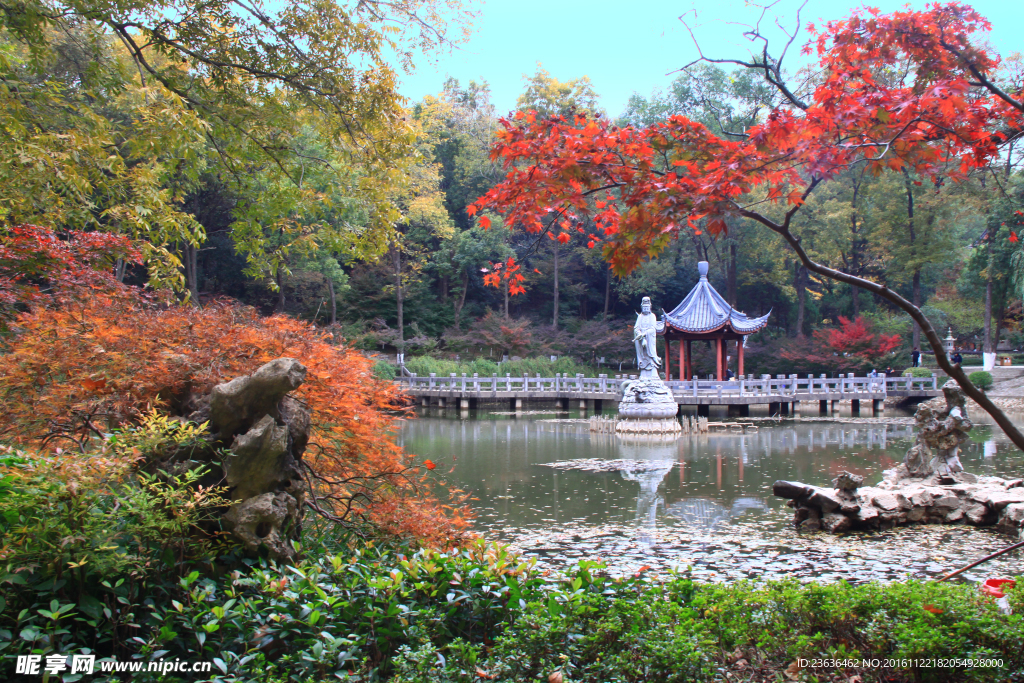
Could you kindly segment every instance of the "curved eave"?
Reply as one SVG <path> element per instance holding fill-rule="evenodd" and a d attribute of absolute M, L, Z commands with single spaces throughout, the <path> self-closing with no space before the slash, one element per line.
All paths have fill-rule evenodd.
<path fill-rule="evenodd" d="M 749 321 L 748 325 L 736 324 L 738 322 L 731 319 L 727 319 L 718 324 L 702 328 L 688 328 L 675 323 L 667 316 L 665 320 L 665 330 L 671 329 L 678 332 L 693 334 L 708 334 L 721 331 L 727 328 L 729 332 L 740 335 L 746 335 L 756 333 L 765 327 L 771 312 L 763 316 Z"/>

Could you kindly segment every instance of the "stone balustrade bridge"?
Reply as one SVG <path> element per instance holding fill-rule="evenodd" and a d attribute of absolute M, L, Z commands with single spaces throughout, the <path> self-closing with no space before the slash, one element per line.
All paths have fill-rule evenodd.
<path fill-rule="evenodd" d="M 792 375 L 772 377 L 764 374 L 756 380 L 753 375 L 729 380 L 672 380 L 666 382 L 679 406 L 696 406 L 698 415 L 707 415 L 712 405 L 726 405 L 730 415 L 747 415 L 751 404 L 766 404 L 771 414 L 789 415 L 799 402 L 818 401 L 820 414 L 828 414 L 830 406 L 834 410 L 838 401 L 850 400 L 853 413 L 859 413 L 861 401 L 870 401 L 874 413 L 879 413 L 886 398 L 895 397 L 911 401 L 919 401 L 942 395 L 936 374 L 926 378 L 898 377 L 861 377 L 840 374 L 837 378 Z M 522 408 L 525 402 L 555 402 L 557 409 L 577 405 L 580 409 L 600 411 L 608 404 L 617 404 L 622 398 L 623 387 L 637 376 L 623 375 L 594 377 L 559 375 L 550 378 L 512 375 L 484 377 L 452 374 L 447 377 L 438 377 L 433 374 L 427 377 L 412 376 L 395 379 L 409 396 L 424 406 L 432 405 L 473 409 L 480 403 L 506 403 L 512 410 Z"/>

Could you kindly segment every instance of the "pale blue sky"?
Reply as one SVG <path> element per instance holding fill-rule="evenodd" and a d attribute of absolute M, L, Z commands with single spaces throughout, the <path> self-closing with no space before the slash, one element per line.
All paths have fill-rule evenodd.
<path fill-rule="evenodd" d="M 760 9 L 739 0 L 636 0 L 619 2 L 568 0 L 489 0 L 482 5 L 471 40 L 449 55 L 437 55 L 437 64 L 429 64 L 421 55 L 414 75 L 402 74 L 400 91 L 413 102 L 440 90 L 449 74 L 463 82 L 485 80 L 491 85 L 494 103 L 501 114 L 510 111 L 523 87 L 523 75 L 535 73 L 537 61 L 559 81 L 589 75 L 605 109 L 612 117 L 621 113 L 633 91 L 648 96 L 654 87 L 665 88 L 675 76 L 667 74 L 698 57 L 692 41 L 678 17 L 685 14 L 690 19 L 706 56 L 728 57 L 745 55 L 750 44 L 743 36 L 744 26 L 756 22 Z M 1024 3 L 1019 0 L 976 0 L 971 4 L 994 25 L 989 41 L 1004 56 L 1023 49 Z M 801 13 L 801 24 L 841 18 L 864 3 L 843 1 L 809 0 Z M 793 27 L 799 0 L 779 0 L 774 10 L 787 28 Z M 906 1 L 883 0 L 869 4 L 888 12 L 906 6 Z M 792 69 L 798 68 L 799 50 L 793 49 L 793 56 Z M 805 43 L 807 35 L 803 30 L 794 46 Z M 918 0 L 909 4 L 924 9 L 925 2 Z M 772 37 L 783 37 L 777 28 Z"/>

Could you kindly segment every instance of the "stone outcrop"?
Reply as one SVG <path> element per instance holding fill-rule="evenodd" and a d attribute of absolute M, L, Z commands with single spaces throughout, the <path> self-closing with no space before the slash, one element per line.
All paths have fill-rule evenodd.
<path fill-rule="evenodd" d="M 208 420 L 212 436 L 207 464 L 215 481 L 204 481 L 227 486 L 231 504 L 223 517 L 224 525 L 245 548 L 252 552 L 265 551 L 273 559 L 289 559 L 295 554 L 291 541 L 299 538 L 305 500 L 305 486 L 301 471 L 301 460 L 309 439 L 310 415 L 305 406 L 287 394 L 302 385 L 307 369 L 296 359 L 278 358 L 264 365 L 253 373 L 214 387 L 208 396 L 193 396 L 188 402 L 188 420 L 201 423 Z"/>
<path fill-rule="evenodd" d="M 773 487 L 774 494 L 788 499 L 787 504 L 795 509 L 794 523 L 803 530 L 822 529 L 835 533 L 856 529 L 876 529 L 911 523 L 966 524 L 977 526 L 995 525 L 1007 533 L 1020 534 L 1024 528 L 1024 480 L 977 476 L 964 472 L 958 457 L 958 450 L 972 426 L 966 412 L 964 395 L 958 387 L 948 385 L 944 390 L 946 405 L 943 409 L 920 405 L 915 416 L 918 429 L 916 442 L 899 466 L 884 473 L 883 481 L 876 486 L 863 487 L 863 477 L 845 472 L 832 481 L 832 489 L 795 482 L 777 481 Z"/>

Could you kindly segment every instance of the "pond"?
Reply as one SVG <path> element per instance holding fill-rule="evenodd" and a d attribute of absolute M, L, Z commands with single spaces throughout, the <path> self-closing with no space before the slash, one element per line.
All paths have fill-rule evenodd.
<path fill-rule="evenodd" d="M 518 413 L 424 409 L 416 419 L 403 422 L 397 440 L 410 452 L 436 461 L 447 483 L 470 493 L 475 529 L 491 539 L 509 543 L 544 566 L 555 570 L 582 559 L 605 561 L 611 574 L 688 570 L 702 580 L 758 579 L 792 575 L 802 580 L 888 580 L 935 577 L 1009 544 L 1010 538 L 992 531 L 958 526 L 913 526 L 877 533 L 855 533 L 837 537 L 820 532 L 799 534 L 791 525 L 792 511 L 770 492 L 773 482 L 783 478 L 826 486 L 842 470 L 864 475 L 866 485 L 879 482 L 883 470 L 897 465 L 914 440 L 913 420 L 908 413 L 890 411 L 878 418 L 805 416 L 779 422 L 768 418 L 710 418 L 742 425 L 674 439 L 626 438 L 591 431 L 579 413 L 529 411 Z M 1024 456 L 991 424 L 977 424 L 960 456 L 967 472 L 1018 477 L 1024 470 Z M 966 576 L 969 581 L 1018 570 L 1020 559 L 1010 553 Z"/>

